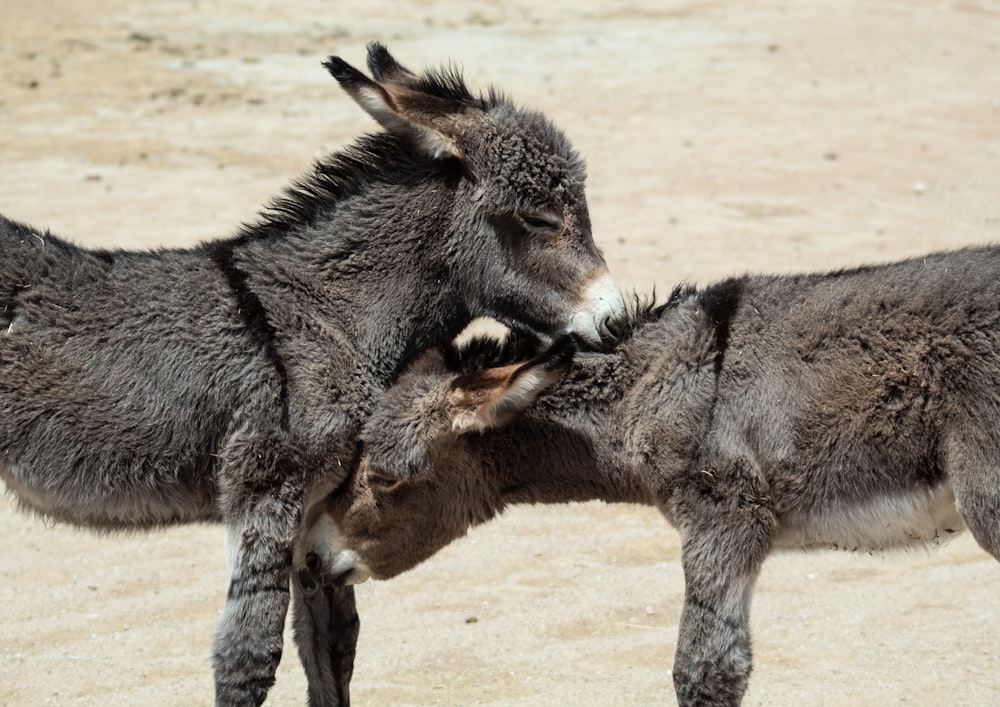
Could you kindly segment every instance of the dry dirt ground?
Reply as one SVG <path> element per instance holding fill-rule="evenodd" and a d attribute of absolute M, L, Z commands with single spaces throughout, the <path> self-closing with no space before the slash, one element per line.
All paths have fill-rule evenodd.
<path fill-rule="evenodd" d="M 551 114 L 588 158 L 595 234 L 624 289 L 665 291 L 681 280 L 703 283 L 738 272 L 830 269 L 1000 239 L 1000 6 L 991 0 L 757 1 L 735 3 L 634 0 L 618 9 L 597 0 L 510 0 L 477 4 L 448 0 L 405 2 L 127 0 L 0 2 L 0 211 L 85 244 L 132 248 L 185 244 L 228 234 L 322 151 L 335 149 L 375 126 L 319 67 L 331 52 L 361 64 L 367 40 L 381 39 L 412 68 L 455 59 L 477 87 L 493 83 Z M 352 692 L 357 705 L 628 705 L 673 703 L 670 671 L 682 594 L 677 534 L 650 508 L 591 505 L 516 509 L 398 580 L 359 587 L 363 629 Z M 0 705 L 189 705 L 211 703 L 210 644 L 227 585 L 222 532 L 218 527 L 187 527 L 128 537 L 100 537 L 24 517 L 0 501 Z M 767 561 L 752 611 L 756 662 L 746 705 L 1000 705 L 1000 567 L 965 536 L 943 549 L 882 557 L 822 553 L 782 555 Z M 269 703 L 303 705 L 304 681 L 294 650 L 288 649 Z"/>

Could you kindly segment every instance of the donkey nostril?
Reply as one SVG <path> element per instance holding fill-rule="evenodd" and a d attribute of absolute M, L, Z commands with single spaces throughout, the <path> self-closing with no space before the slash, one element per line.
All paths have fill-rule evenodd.
<path fill-rule="evenodd" d="M 603 344 L 609 349 L 619 342 L 623 337 L 626 330 L 624 321 L 611 317 L 607 317 L 600 322 L 599 330 Z"/>
<path fill-rule="evenodd" d="M 318 555 L 314 552 L 309 552 L 306 556 L 306 565 L 309 569 L 314 570 L 318 568 L 320 564 L 320 560 Z"/>

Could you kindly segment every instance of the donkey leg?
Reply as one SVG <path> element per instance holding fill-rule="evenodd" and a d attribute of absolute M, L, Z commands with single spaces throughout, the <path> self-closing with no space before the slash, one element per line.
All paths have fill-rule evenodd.
<path fill-rule="evenodd" d="M 308 586 L 303 585 L 302 577 L 294 575 L 292 581 L 294 635 L 300 657 L 308 679 L 310 707 L 348 707 L 350 703 L 349 685 L 351 680 L 360 624 L 355 602 L 353 586 L 336 587 L 324 585 L 313 578 L 309 579 Z"/>
<path fill-rule="evenodd" d="M 238 435 L 226 447 L 220 489 L 229 545 L 231 578 L 226 604 L 216 634 L 213 656 L 217 705 L 261 705 L 271 687 L 282 652 L 284 624 L 288 606 L 293 547 L 299 526 L 304 499 L 303 469 L 295 450 L 282 439 Z"/>
<path fill-rule="evenodd" d="M 978 484 L 970 481 L 959 481 L 953 484 L 958 510 L 969 530 L 980 546 L 1000 562 L 1000 474 L 994 465 L 994 472 L 982 474 Z M 981 488 L 980 485 L 989 485 L 991 488 Z"/>
<path fill-rule="evenodd" d="M 997 452 L 1000 448 L 1000 439 L 995 439 L 993 435 L 979 431 L 973 422 L 960 427 L 961 432 L 950 436 L 946 442 L 946 471 L 954 493 L 958 510 L 973 536 L 982 548 L 1000 562 L 1000 464 L 997 460 Z"/>
<path fill-rule="evenodd" d="M 673 679 L 679 705 L 738 706 L 745 692 L 752 666 L 751 644 L 749 632 L 749 610 L 752 591 L 768 547 L 769 525 L 765 524 L 734 523 L 733 518 L 721 514 L 705 517 L 683 534 L 682 551 L 685 580 L 685 595 L 673 672 Z"/>

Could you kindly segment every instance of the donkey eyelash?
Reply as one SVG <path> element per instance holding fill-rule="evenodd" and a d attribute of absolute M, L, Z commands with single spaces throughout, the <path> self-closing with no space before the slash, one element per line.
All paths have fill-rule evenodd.
<path fill-rule="evenodd" d="M 521 221 L 527 226 L 532 229 L 549 231 L 560 230 L 563 226 L 562 220 L 557 217 L 535 213 L 522 213 L 518 215 Z"/>
<path fill-rule="evenodd" d="M 398 478 L 386 476 L 369 474 L 365 479 L 369 487 L 381 491 L 392 491 L 402 484 L 403 480 Z"/>

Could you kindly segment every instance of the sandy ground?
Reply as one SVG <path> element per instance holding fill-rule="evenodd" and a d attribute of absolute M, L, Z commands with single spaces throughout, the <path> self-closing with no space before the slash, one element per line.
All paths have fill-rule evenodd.
<path fill-rule="evenodd" d="M 125 247 L 185 244 L 229 233 L 323 150 L 335 149 L 375 126 L 335 85 L 319 64 L 331 52 L 361 64 L 367 40 L 381 39 L 412 68 L 456 59 L 473 85 L 496 83 L 519 100 L 548 110 L 588 158 L 595 234 L 623 288 L 666 291 L 682 279 L 703 283 L 735 272 L 827 269 L 1000 239 L 1000 11 L 990 0 L 839 3 L 746 1 L 738 3 L 636 0 L 615 11 L 609 3 L 583 0 L 367 2 L 280 1 L 58 0 L 0 3 L 0 211 L 86 244 Z M 677 534 L 649 508 L 591 505 L 517 509 L 399 579 L 359 587 L 363 627 L 353 689 L 356 704 L 627 705 L 673 703 L 670 670 L 682 593 Z M 0 501 L 0 705 L 186 705 L 211 703 L 210 644 L 226 585 L 223 534 L 218 527 L 187 527 L 131 537 L 101 537 L 28 519 Z M 782 555 L 767 561 L 752 612 L 756 663 L 746 705 L 1000 705 L 998 566 L 965 535 L 942 550 L 878 557 L 826 553 Z M 304 680 L 294 650 L 286 650 L 270 704 L 303 704 Z"/>

